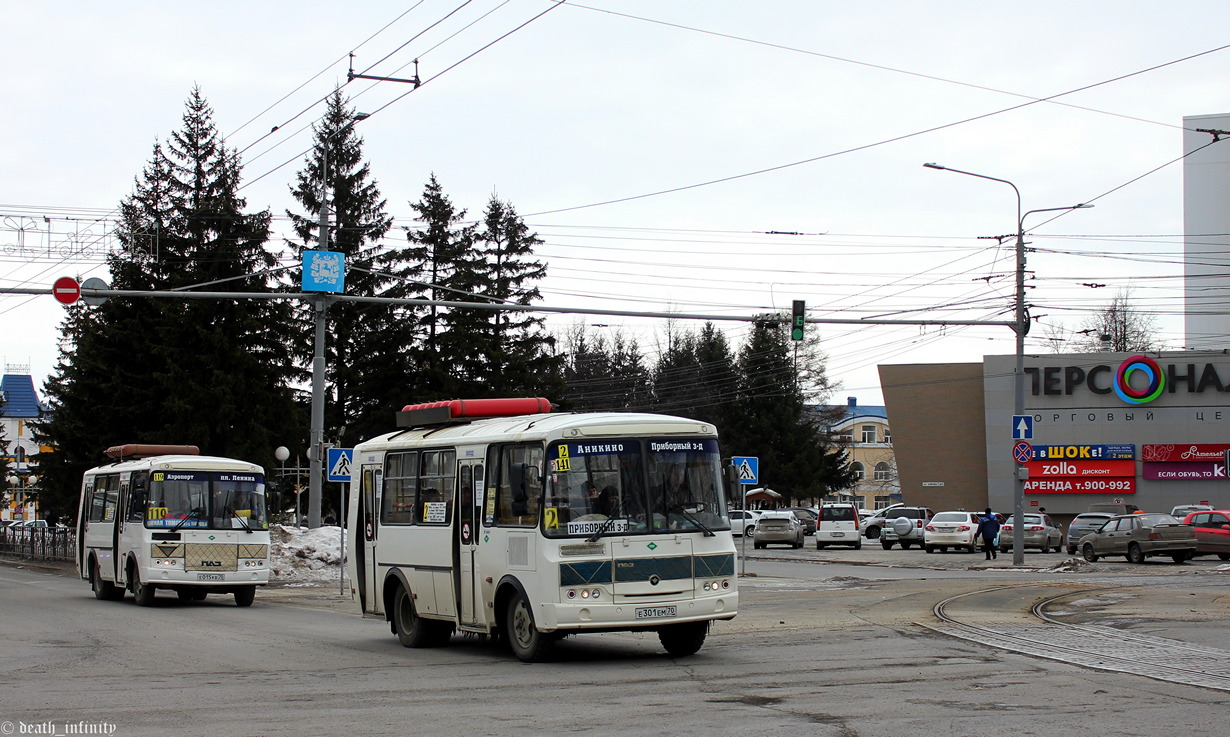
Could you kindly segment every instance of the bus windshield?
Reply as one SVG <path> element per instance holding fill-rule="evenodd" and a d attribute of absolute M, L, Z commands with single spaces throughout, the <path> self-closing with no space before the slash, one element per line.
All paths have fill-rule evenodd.
<path fill-rule="evenodd" d="M 710 534 L 714 530 L 729 529 L 722 491 L 720 460 L 716 439 L 614 439 L 593 441 L 555 443 L 548 447 L 548 477 L 545 485 L 544 532 L 551 537 L 685 530 Z"/>
<path fill-rule="evenodd" d="M 158 471 L 153 473 L 145 522 L 146 528 L 192 528 L 268 530 L 268 523 L 263 475 L 235 472 L 178 471 Z"/>

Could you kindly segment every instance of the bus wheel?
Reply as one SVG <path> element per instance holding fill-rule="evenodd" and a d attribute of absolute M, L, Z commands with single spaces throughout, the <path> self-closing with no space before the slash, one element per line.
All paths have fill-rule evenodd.
<path fill-rule="evenodd" d="M 427 623 L 417 615 L 410 593 L 403 586 L 399 586 L 394 597 L 391 615 L 394 631 L 402 645 L 409 648 L 421 648 L 429 646 L 429 628 Z"/>
<path fill-rule="evenodd" d="M 251 606 L 255 598 L 256 586 L 245 586 L 236 589 L 233 593 L 235 601 L 237 607 L 247 607 Z"/>
<path fill-rule="evenodd" d="M 507 640 L 514 654 L 523 662 L 538 662 L 547 658 L 556 640 L 537 630 L 534 622 L 530 605 L 523 594 L 519 592 L 514 595 L 509 603 L 506 613 L 505 629 L 507 633 Z"/>
<path fill-rule="evenodd" d="M 112 582 L 106 581 L 102 578 L 100 567 L 96 559 L 91 559 L 91 587 L 97 599 L 102 600 L 109 600 L 113 601 L 122 599 L 124 595 L 124 590 L 118 587 Z"/>
<path fill-rule="evenodd" d="M 139 574 L 134 566 L 130 565 L 130 578 L 132 590 L 136 604 L 143 607 L 153 606 L 156 589 L 152 586 L 141 583 Z"/>
<path fill-rule="evenodd" d="M 709 621 L 691 622 L 669 625 L 658 630 L 659 641 L 671 656 L 680 657 L 692 655 L 699 651 L 705 641 L 709 628 Z"/>

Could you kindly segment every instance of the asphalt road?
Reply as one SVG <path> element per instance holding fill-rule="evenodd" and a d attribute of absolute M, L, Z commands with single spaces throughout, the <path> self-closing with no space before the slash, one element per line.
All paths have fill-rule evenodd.
<path fill-rule="evenodd" d="M 402 649 L 383 622 L 364 618 L 334 587 L 268 587 L 248 609 L 236 608 L 228 595 L 188 604 L 163 591 L 152 608 L 94 600 L 86 583 L 54 572 L 0 565 L 0 680 L 5 698 L 0 710 L 0 734 L 37 734 L 48 723 L 63 735 L 72 724 L 118 735 L 532 735 L 578 733 L 598 735 L 1005 735 L 1151 735 L 1172 731 L 1183 722 L 1196 734 L 1230 716 L 1226 692 L 1031 656 L 936 631 L 935 603 L 960 593 L 990 592 L 961 606 L 962 618 L 1014 627 L 1042 594 L 1067 593 L 1061 616 L 1194 643 L 1210 652 L 1225 639 L 1230 582 L 1219 561 L 1079 564 L 1065 555 L 1028 553 L 1025 567 L 986 564 L 980 556 L 881 550 L 877 545 L 860 551 L 771 549 L 748 554 L 738 617 L 716 625 L 699 655 L 675 660 L 664 654 L 652 634 L 581 635 L 561 642 L 555 662 L 526 665 L 487 641 L 456 637 L 448 648 Z"/>

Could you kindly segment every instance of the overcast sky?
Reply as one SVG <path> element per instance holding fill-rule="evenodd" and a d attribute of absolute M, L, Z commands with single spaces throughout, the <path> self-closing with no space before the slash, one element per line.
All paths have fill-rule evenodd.
<path fill-rule="evenodd" d="M 493 194 L 510 202 L 545 241 L 545 305 L 739 316 L 784 309 L 804 298 L 811 317 L 1011 320 L 1012 248 L 987 237 L 1014 233 L 1018 201 L 1008 185 L 922 167 L 927 161 L 1012 181 L 1026 211 L 1094 202 L 1095 209 L 1030 218 L 1031 352 L 1042 352 L 1124 288 L 1140 307 L 1156 312 L 1167 347 L 1181 348 L 1182 117 L 1230 111 L 1230 3 L 1107 0 L 830 2 L 826 0 L 589 0 L 583 4 L 524 0 L 297 2 L 4 3 L 2 79 L 9 113 L 0 120 L 0 287 L 48 287 L 58 275 L 108 278 L 99 260 L 117 206 L 159 142 L 179 128 L 190 89 L 199 84 L 230 147 L 242 152 L 249 209 L 270 208 L 283 235 L 293 182 L 324 97 L 345 81 L 349 51 L 357 72 L 406 79 L 417 57 L 422 86 L 357 80 L 343 88 L 356 108 L 373 116 L 359 124 L 367 158 L 398 226 L 386 240 L 400 244 L 431 172 L 456 204 L 477 216 Z M 1002 326 L 941 328 L 820 325 L 836 402 L 881 403 L 876 364 L 981 360 L 982 355 L 1013 353 L 1013 332 Z M 53 368 L 62 307 L 48 296 L 0 296 L 5 364 L 29 364 L 38 386 Z M 652 354 L 661 320 L 567 317 L 552 323 L 623 326 Z M 747 329 L 742 323 L 724 323 L 736 345 Z"/>

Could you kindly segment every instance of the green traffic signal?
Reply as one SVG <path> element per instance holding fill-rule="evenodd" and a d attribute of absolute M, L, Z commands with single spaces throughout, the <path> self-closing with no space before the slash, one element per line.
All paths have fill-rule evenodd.
<path fill-rule="evenodd" d="M 793 314 L 791 339 L 795 341 L 800 341 L 804 339 L 805 316 L 805 302 L 802 300 L 794 300 L 792 307 Z"/>

